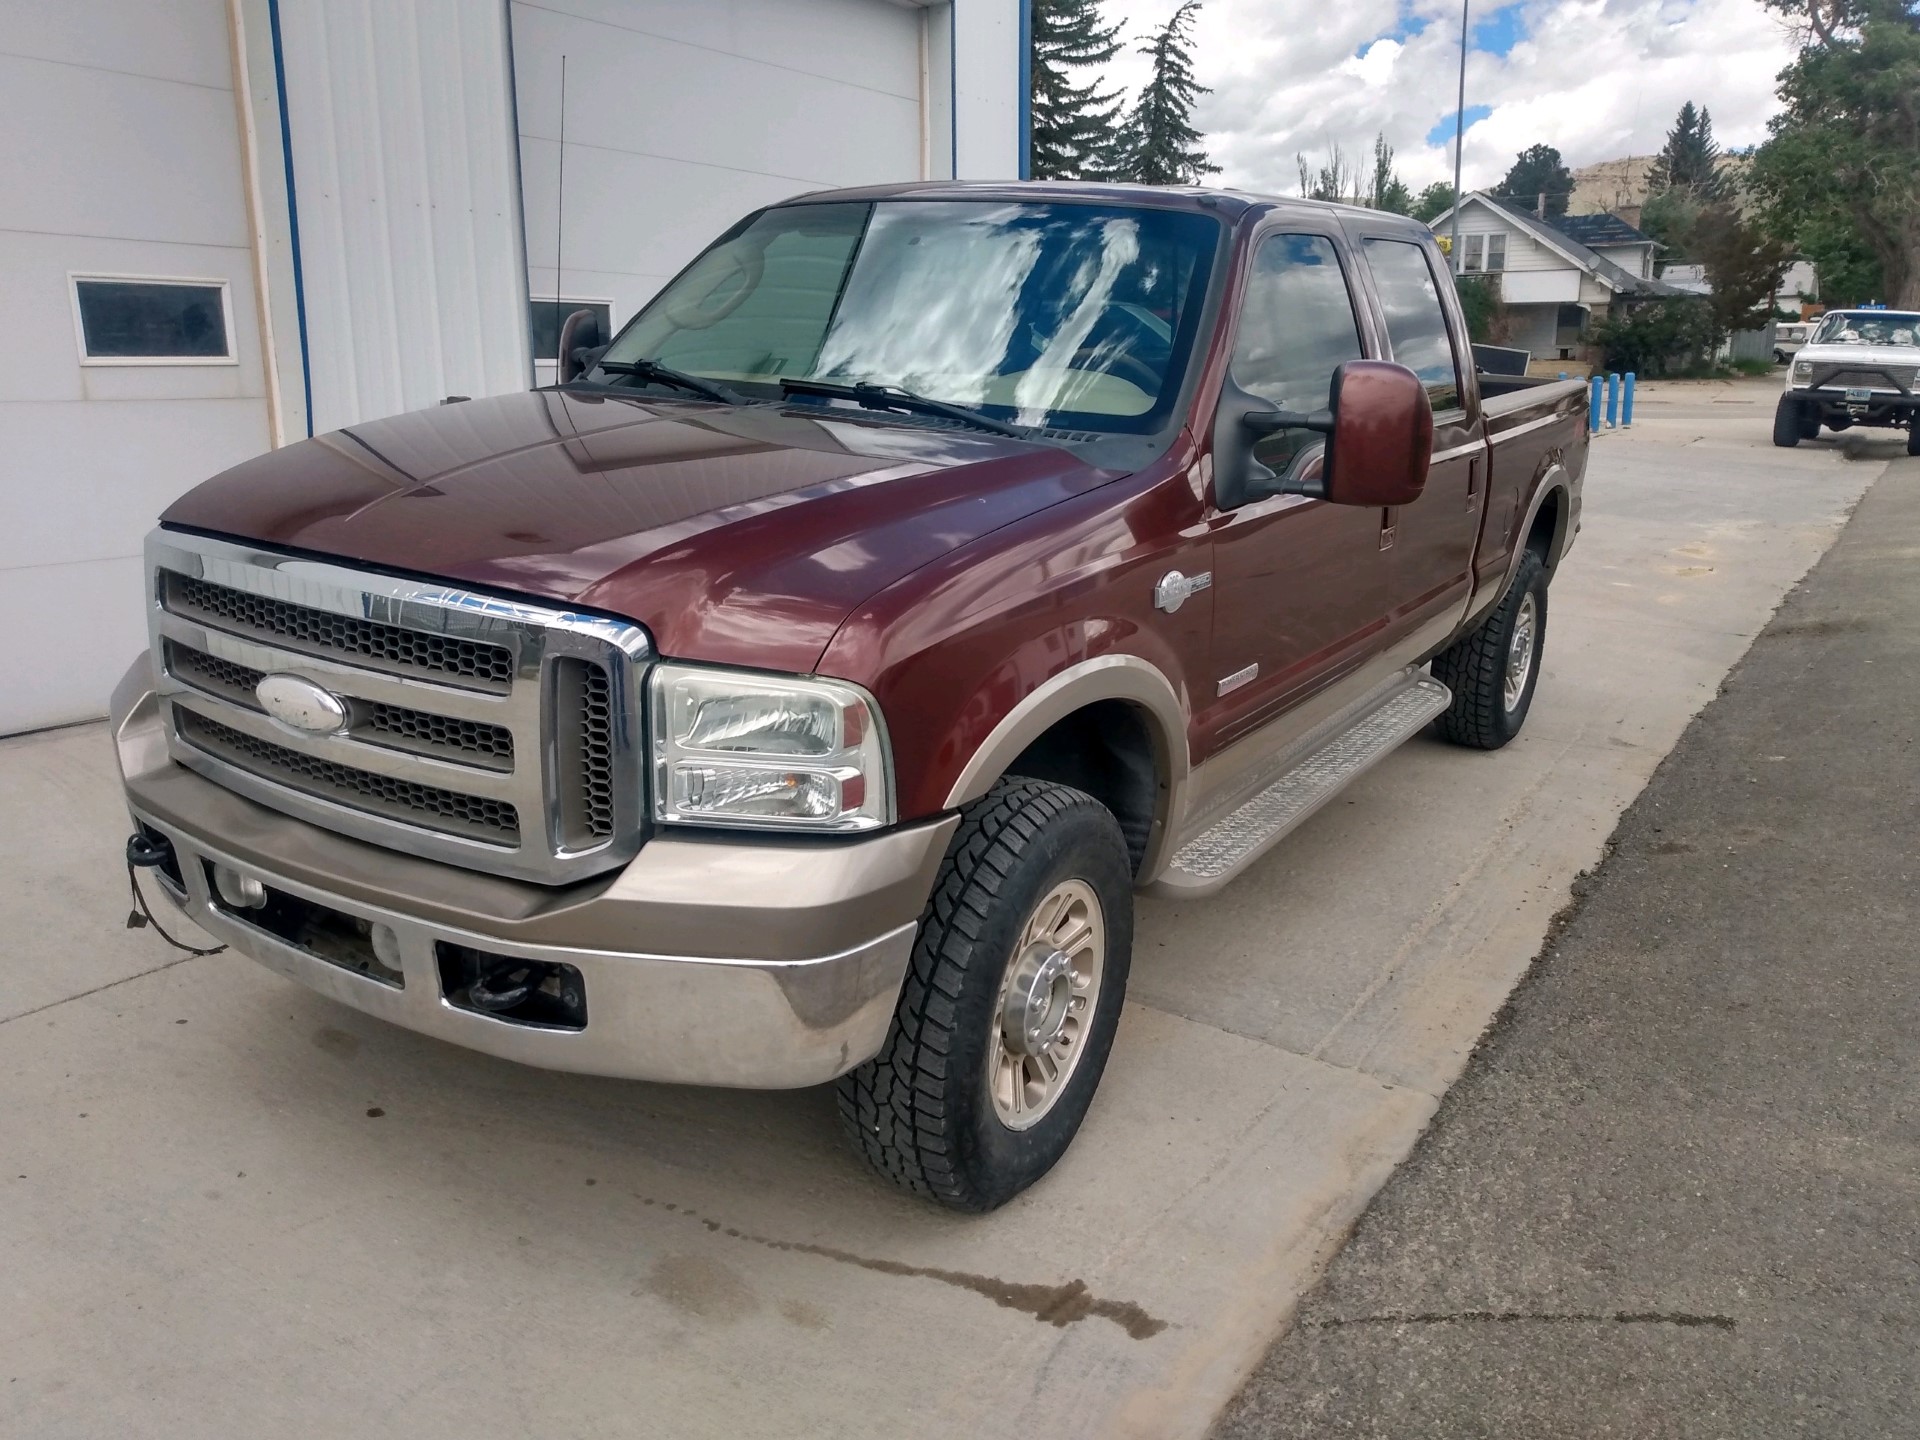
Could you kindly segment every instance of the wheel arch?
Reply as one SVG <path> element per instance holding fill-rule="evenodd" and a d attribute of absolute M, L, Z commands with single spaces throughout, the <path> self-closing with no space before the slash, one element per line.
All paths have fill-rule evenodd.
<path fill-rule="evenodd" d="M 1113 810 L 1127 836 L 1136 878 L 1148 877 L 1160 863 L 1190 772 L 1185 706 L 1177 689 L 1158 668 L 1133 655 L 1104 655 L 1077 663 L 1051 676 L 1012 707 L 974 751 L 954 781 L 945 800 L 950 810 L 982 797 L 1005 774 L 1019 774 L 1085 789 Z"/>

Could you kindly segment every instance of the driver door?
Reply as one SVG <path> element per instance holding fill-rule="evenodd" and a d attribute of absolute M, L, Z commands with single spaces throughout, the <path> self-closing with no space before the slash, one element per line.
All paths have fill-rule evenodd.
<path fill-rule="evenodd" d="M 1386 625 L 1393 532 L 1388 514 L 1379 508 L 1343 506 L 1299 495 L 1272 495 L 1211 516 L 1215 560 L 1214 694 L 1194 697 L 1204 709 L 1203 753 L 1216 752 L 1360 667 Z M 1279 409 L 1307 412 L 1327 408 L 1334 371 L 1344 362 L 1378 353 L 1343 233 L 1292 221 L 1259 237 L 1251 247 L 1229 369 L 1237 385 Z M 1265 436 L 1255 448 L 1255 459 L 1281 475 L 1311 473 L 1324 454 L 1324 436 L 1301 428 Z"/>

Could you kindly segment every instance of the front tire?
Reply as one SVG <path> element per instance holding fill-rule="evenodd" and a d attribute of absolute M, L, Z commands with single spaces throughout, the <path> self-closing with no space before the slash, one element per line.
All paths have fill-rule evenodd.
<path fill-rule="evenodd" d="M 956 1210 L 994 1210 L 1040 1179 L 1063 1156 L 1086 1114 L 1110 1050 L 1124 997 L 1132 939 L 1131 875 L 1126 842 L 1112 812 L 1083 792 L 1041 781 L 1007 776 L 964 812 L 923 915 L 892 1026 L 880 1054 L 837 1082 L 838 1107 L 845 1132 L 872 1167 L 904 1188 Z"/>
<path fill-rule="evenodd" d="M 1538 550 L 1527 550 L 1504 597 L 1482 623 L 1432 660 L 1431 673 L 1452 691 L 1453 701 L 1437 722 L 1441 735 L 1456 744 L 1486 750 L 1498 749 L 1511 741 L 1522 728 L 1538 682 L 1547 618 L 1547 573 Z"/>
<path fill-rule="evenodd" d="M 1803 437 L 1802 406 L 1784 396 L 1777 404 L 1773 425 L 1772 440 L 1776 447 L 1789 448 L 1797 446 Z"/>
<path fill-rule="evenodd" d="M 1906 452 L 1909 457 L 1920 456 L 1920 415 L 1916 415 L 1909 423 L 1906 440 Z"/>

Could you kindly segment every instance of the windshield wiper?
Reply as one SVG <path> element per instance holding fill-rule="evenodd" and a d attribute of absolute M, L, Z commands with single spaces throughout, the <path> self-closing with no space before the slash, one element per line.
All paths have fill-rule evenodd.
<path fill-rule="evenodd" d="M 784 395 L 813 395 L 851 400 L 868 409 L 916 412 L 948 419 L 986 431 L 1014 438 L 1027 438 L 1026 433 L 1013 425 L 985 415 L 969 407 L 924 396 L 896 387 L 866 383 L 851 384 L 807 378 L 782 377 L 778 382 Z"/>
<path fill-rule="evenodd" d="M 629 376 L 674 388 L 728 405 L 747 405 L 745 398 L 722 384 L 685 373 L 651 360 L 611 361 L 602 359 L 594 367 L 611 374 Z"/>

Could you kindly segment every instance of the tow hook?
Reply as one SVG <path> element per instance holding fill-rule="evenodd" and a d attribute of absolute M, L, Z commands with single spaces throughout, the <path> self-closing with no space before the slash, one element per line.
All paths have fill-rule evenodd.
<path fill-rule="evenodd" d="M 475 978 L 468 984 L 468 998 L 475 1007 L 488 1013 L 498 1013 L 510 1010 L 522 1004 L 545 981 L 545 967 L 526 961 L 495 968 Z"/>
<path fill-rule="evenodd" d="M 163 836 L 150 836 L 143 832 L 137 831 L 128 837 L 126 844 L 126 857 L 129 864 L 137 868 L 159 868 L 167 865 L 174 858 L 172 844 Z"/>

